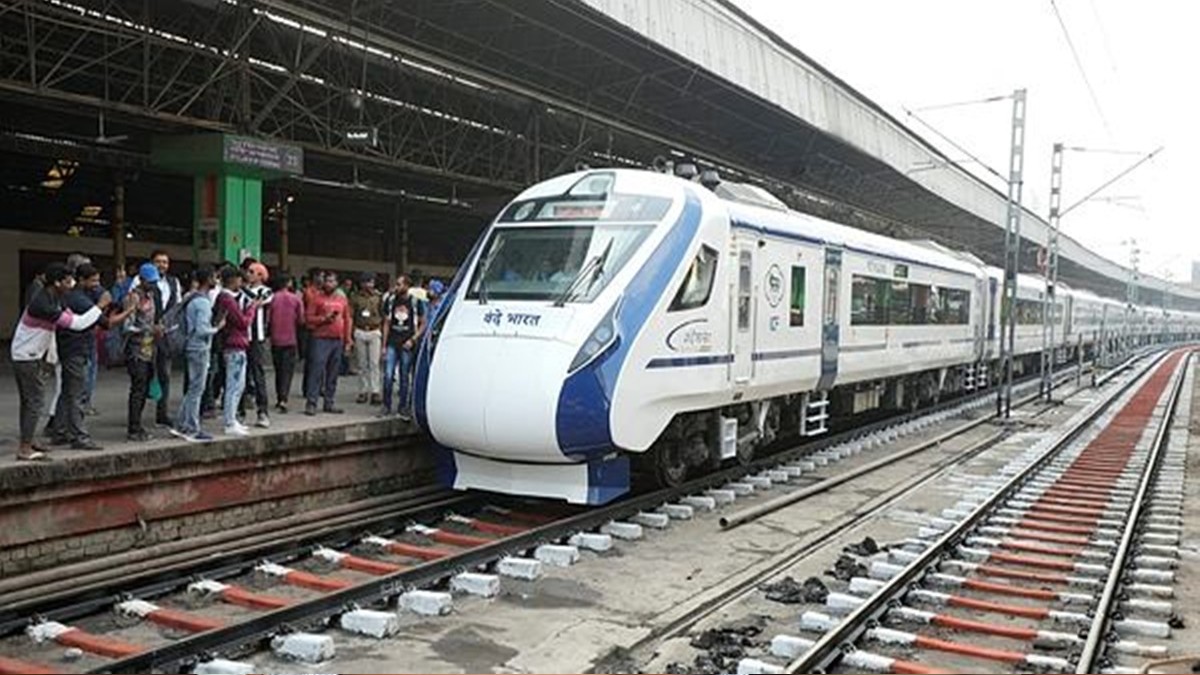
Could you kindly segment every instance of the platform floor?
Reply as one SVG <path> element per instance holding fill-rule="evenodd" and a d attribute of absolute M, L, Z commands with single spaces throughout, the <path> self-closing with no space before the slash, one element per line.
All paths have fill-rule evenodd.
<path fill-rule="evenodd" d="M 86 418 L 87 427 L 95 442 L 105 449 L 98 451 L 78 451 L 65 447 L 54 448 L 52 455 L 56 461 L 70 461 L 76 458 L 189 444 L 170 435 L 168 430 L 154 425 L 155 403 L 148 401 L 143 416 L 143 424 L 154 439 L 146 443 L 133 443 L 126 441 L 129 378 L 124 368 L 106 370 L 102 368 L 97 377 L 97 386 L 93 403 L 99 414 Z M 320 414 L 314 418 L 303 415 L 302 378 L 299 368 L 293 383 L 290 412 L 285 415 L 274 412 L 274 394 L 271 398 L 272 412 L 270 429 L 254 428 L 255 417 L 252 404 L 245 421 L 251 427 L 251 436 L 288 433 L 336 426 L 360 424 L 378 419 L 379 407 L 354 403 L 358 393 L 358 377 L 351 375 L 342 377 L 338 384 L 337 405 L 346 411 L 343 415 Z M 11 364 L 5 363 L 0 366 L 0 467 L 29 463 L 15 461 L 18 437 L 19 399 Z M 173 374 L 171 384 L 170 411 L 174 417 L 182 398 L 183 373 L 178 367 Z M 220 440 L 225 440 L 220 417 L 202 422 L 206 430 Z M 38 439 L 44 439 L 45 418 L 38 431 Z M 273 371 L 268 369 L 268 380 L 273 388 Z"/>

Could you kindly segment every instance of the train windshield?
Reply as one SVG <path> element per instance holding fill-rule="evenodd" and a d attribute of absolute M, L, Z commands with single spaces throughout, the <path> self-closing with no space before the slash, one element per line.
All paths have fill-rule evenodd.
<path fill-rule="evenodd" d="M 653 230 L 651 224 L 578 224 L 529 227 L 496 227 L 490 236 L 474 272 L 467 298 L 559 302 L 592 302 L 624 266 Z"/>

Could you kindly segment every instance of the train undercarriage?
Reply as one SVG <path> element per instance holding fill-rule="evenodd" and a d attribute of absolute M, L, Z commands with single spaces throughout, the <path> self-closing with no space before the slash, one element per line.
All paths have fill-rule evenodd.
<path fill-rule="evenodd" d="M 633 456 L 633 469 L 640 481 L 659 487 L 677 486 L 687 480 L 712 471 L 727 463 L 750 464 L 756 456 L 782 441 L 798 441 L 823 434 L 833 429 L 845 429 L 896 414 L 913 412 L 944 400 L 992 387 L 1000 382 L 1001 368 L 997 360 L 924 371 L 894 378 L 842 385 L 823 392 L 800 392 L 758 401 L 741 402 L 715 409 L 685 413 L 676 416 L 650 450 Z M 1064 367 L 1077 361 L 1082 350 L 1084 359 L 1094 359 L 1094 350 L 1088 345 L 1059 349 L 1055 357 L 1056 364 Z M 1037 372 L 1040 367 L 1040 354 L 1031 354 L 1014 359 L 1014 378 L 1018 379 Z"/>

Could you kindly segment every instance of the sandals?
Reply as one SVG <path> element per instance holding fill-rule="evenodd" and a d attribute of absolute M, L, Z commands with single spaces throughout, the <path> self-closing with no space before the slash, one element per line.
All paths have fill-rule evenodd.
<path fill-rule="evenodd" d="M 18 454 L 16 457 L 17 461 L 34 462 L 53 462 L 55 458 L 44 452 L 36 450 L 26 455 Z"/>

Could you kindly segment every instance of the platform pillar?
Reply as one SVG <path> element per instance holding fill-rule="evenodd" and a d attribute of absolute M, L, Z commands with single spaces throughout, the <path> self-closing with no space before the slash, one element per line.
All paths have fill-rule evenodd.
<path fill-rule="evenodd" d="M 194 177 L 195 193 L 194 199 L 195 225 L 194 239 L 199 259 L 214 256 L 220 261 L 239 262 L 247 257 L 260 258 L 262 253 L 262 179 L 221 173 L 209 173 Z"/>
<path fill-rule="evenodd" d="M 194 227 L 193 244 L 194 260 L 239 262 L 248 257 L 260 258 L 262 254 L 263 181 L 303 175 L 303 151 L 300 147 L 259 138 L 222 134 L 196 134 L 196 135 L 155 137 L 152 149 L 152 161 L 155 166 L 191 175 L 194 182 Z"/>

